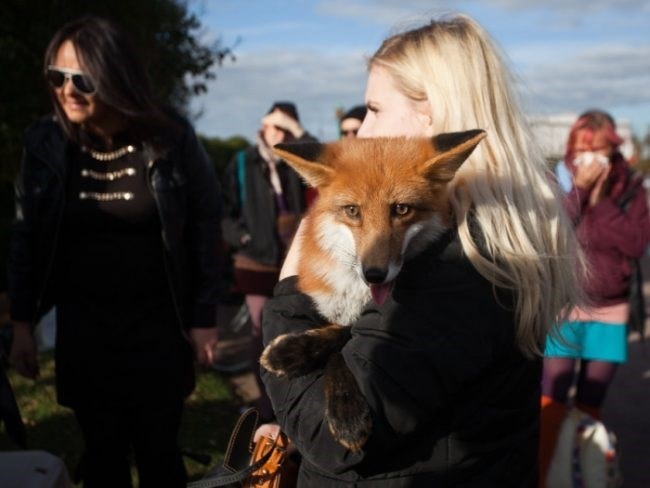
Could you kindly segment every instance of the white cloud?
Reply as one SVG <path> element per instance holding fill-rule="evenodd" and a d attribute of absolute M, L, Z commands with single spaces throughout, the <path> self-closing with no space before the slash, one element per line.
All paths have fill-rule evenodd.
<path fill-rule="evenodd" d="M 331 139 L 336 137 L 335 109 L 340 106 L 347 108 L 354 104 L 363 103 L 366 75 L 365 52 L 334 53 L 323 51 L 265 51 L 240 57 L 236 62 L 220 69 L 217 74 L 217 78 L 209 87 L 208 94 L 195 99 L 192 104 L 194 109 L 205 108 L 205 113 L 196 123 L 198 131 L 204 134 L 224 137 L 239 134 L 252 140 L 259 125 L 259 121 L 275 100 L 289 100 L 296 103 L 301 120 L 305 128 L 321 139 Z"/>
<path fill-rule="evenodd" d="M 317 11 L 337 16 L 358 18 L 385 24 L 392 24 L 398 19 L 407 15 L 421 14 L 426 12 L 467 10 L 479 7 L 486 8 L 497 8 L 510 11 L 523 12 L 533 10 L 542 10 L 556 15 L 577 14 L 583 16 L 602 11 L 613 10 L 636 10 L 650 13 L 650 2 L 646 0 L 618 0 L 614 3 L 610 0 L 590 0 L 587 7 L 584 0 L 467 0 L 452 2 L 441 0 L 341 0 L 322 0 L 317 7 Z"/>
<path fill-rule="evenodd" d="M 197 129 L 204 134 L 224 137 L 239 134 L 252 140 L 259 125 L 259 120 L 275 100 L 290 100 L 296 103 L 304 126 L 321 139 L 332 139 L 336 137 L 335 109 L 340 106 L 347 107 L 363 102 L 366 75 L 365 58 L 368 53 L 359 52 L 335 53 L 324 50 L 297 51 L 269 51 L 247 54 L 219 70 L 217 79 L 211 84 L 208 94 L 194 100 L 193 108 L 205 108 L 205 115 L 197 121 Z M 576 50 L 563 58 L 558 56 L 553 63 L 530 64 L 518 73 L 522 98 L 527 111 L 551 113 L 583 110 L 595 105 L 610 110 L 623 106 L 650 105 L 650 45 L 634 46 L 604 44 Z"/>
<path fill-rule="evenodd" d="M 217 69 L 217 79 L 210 83 L 208 94 L 193 100 L 193 109 L 205 107 L 205 115 L 197 121 L 197 129 L 204 134 L 224 137 L 239 134 L 252 140 L 259 125 L 259 120 L 274 100 L 289 99 L 296 103 L 305 127 L 320 138 L 329 139 L 336 137 L 335 109 L 339 106 L 347 107 L 362 102 L 366 76 L 364 56 L 371 54 L 390 28 L 402 29 L 422 22 L 422 15 L 444 12 L 453 2 L 438 0 L 321 0 L 315 8 L 317 15 L 289 21 L 277 20 L 261 22 L 259 18 L 241 28 L 237 26 L 227 38 L 243 34 L 245 42 L 236 50 L 237 61 Z M 581 0 L 465 0 L 453 3 L 453 7 L 468 12 L 500 37 L 499 41 L 521 80 L 522 97 L 529 111 L 550 113 L 582 110 L 595 105 L 614 112 L 622 107 L 632 107 L 643 129 L 648 118 L 638 107 L 647 107 L 650 113 L 650 45 L 643 33 L 649 18 L 650 2 L 637 0 L 590 0 L 588 12 Z M 345 29 L 345 35 L 332 36 L 323 41 L 319 38 L 320 29 Z M 270 40 L 281 40 L 292 47 L 271 48 Z M 364 35 L 357 38 L 350 31 L 356 27 Z M 232 8 L 240 8 L 239 3 L 229 2 Z"/>
<path fill-rule="evenodd" d="M 639 104 L 650 104 L 650 45 L 632 46 L 604 44 L 596 46 L 579 54 L 551 63 L 540 64 L 532 67 L 522 74 L 530 99 L 531 107 L 543 107 L 545 111 L 572 110 L 579 110 L 595 105 L 608 109 L 612 107 Z"/>
<path fill-rule="evenodd" d="M 617 9 L 629 9 L 650 11 L 650 3 L 646 0 L 616 0 L 616 3 L 609 0 L 590 0 L 587 5 L 584 0 L 485 0 L 485 4 L 506 9 L 524 11 L 522 10 L 539 9 L 549 10 L 558 13 L 579 13 L 583 14 L 606 10 Z"/>

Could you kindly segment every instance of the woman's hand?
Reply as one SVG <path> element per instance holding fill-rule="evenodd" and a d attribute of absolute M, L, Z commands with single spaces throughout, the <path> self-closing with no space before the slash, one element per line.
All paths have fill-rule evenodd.
<path fill-rule="evenodd" d="M 574 178 L 574 182 L 577 187 L 583 190 L 590 190 L 602 176 L 605 173 L 609 174 L 609 165 L 606 166 L 596 163 L 590 164 L 581 164 L 576 166 Z"/>
<path fill-rule="evenodd" d="M 602 170 L 596 180 L 592 188 L 589 198 L 589 205 L 594 206 L 602 200 L 606 196 L 608 189 L 608 185 L 607 183 L 611 168 L 609 164 L 603 167 L 601 166 Z"/>
<path fill-rule="evenodd" d="M 265 437 L 271 437 L 269 438 L 274 439 L 279 435 L 280 431 L 280 425 L 273 423 L 266 423 L 268 424 L 263 424 L 259 426 L 254 435 L 254 442 L 257 442 L 260 438 Z"/>
<path fill-rule="evenodd" d="M 272 125 L 288 132 L 292 134 L 294 138 L 299 139 L 305 132 L 300 123 L 280 110 L 277 109 L 262 118 L 262 125 Z"/>
<path fill-rule="evenodd" d="M 25 377 L 32 379 L 36 379 L 39 375 L 39 367 L 37 355 L 37 350 L 32 330 L 30 324 L 26 322 L 13 322 L 13 339 L 9 358 L 18 373 Z"/>
<path fill-rule="evenodd" d="M 199 365 L 208 367 L 212 365 L 213 361 L 213 351 L 216 346 L 218 338 L 218 330 L 216 326 L 209 328 L 190 328 L 189 332 L 190 338 L 195 354 L 196 361 Z"/>
<path fill-rule="evenodd" d="M 576 167 L 574 178 L 575 185 L 580 189 L 586 191 L 590 191 L 589 198 L 589 206 L 593 206 L 600 202 L 605 196 L 607 192 L 607 182 L 611 169 L 611 164 L 603 165 L 595 162 L 591 164 L 581 164 Z"/>

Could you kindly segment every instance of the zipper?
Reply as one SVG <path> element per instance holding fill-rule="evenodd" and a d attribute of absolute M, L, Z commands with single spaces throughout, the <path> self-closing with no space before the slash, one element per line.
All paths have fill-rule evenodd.
<path fill-rule="evenodd" d="M 151 181 L 151 172 L 155 162 L 153 158 L 147 161 L 146 170 L 146 180 L 148 188 L 156 204 L 161 224 L 161 237 L 163 256 L 163 262 L 167 279 L 168 285 L 181 333 L 185 339 L 191 342 L 184 325 L 174 286 L 172 282 L 165 242 L 166 242 L 162 213 L 157 195 L 153 188 Z"/>

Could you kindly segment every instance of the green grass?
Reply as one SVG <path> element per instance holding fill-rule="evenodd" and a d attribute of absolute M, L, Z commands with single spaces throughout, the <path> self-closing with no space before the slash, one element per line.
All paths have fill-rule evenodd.
<path fill-rule="evenodd" d="M 27 431 L 29 448 L 44 450 L 61 457 L 64 461 L 70 474 L 73 474 L 82 453 L 82 438 L 71 410 L 57 404 L 54 382 L 54 362 L 52 352 L 41 353 L 40 362 L 41 374 L 39 379 L 35 381 L 26 379 L 9 370 L 8 375 L 16 396 Z M 217 374 L 210 371 L 197 371 L 197 388 L 187 400 L 180 433 L 180 446 L 184 451 L 211 456 L 210 466 L 204 466 L 186 456 L 185 462 L 190 479 L 199 479 L 208 468 L 221 461 L 230 433 L 238 414 L 228 384 Z M 14 450 L 18 449 L 4 432 L 4 427 L 0 427 L 0 451 Z"/>

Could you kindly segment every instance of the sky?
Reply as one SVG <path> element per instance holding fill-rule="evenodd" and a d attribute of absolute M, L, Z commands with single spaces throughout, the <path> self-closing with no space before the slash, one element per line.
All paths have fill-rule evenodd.
<path fill-rule="evenodd" d="M 220 42 L 222 46 L 234 46 L 235 61 L 227 60 L 215 70 L 216 79 L 209 82 L 207 93 L 192 99 L 191 110 L 201 115 L 194 121 L 197 131 L 204 135 L 225 138 L 238 134 L 254 141 L 262 117 L 276 99 L 296 102 L 303 127 L 321 140 L 337 138 L 336 109 L 364 103 L 367 59 L 387 36 L 448 13 L 464 13 L 474 18 L 488 31 L 501 49 L 516 80 L 516 87 L 526 113 L 532 115 L 576 114 L 593 107 L 608 110 L 616 119 L 629 122 L 635 134 L 642 136 L 650 131 L 650 0 L 468 0 L 464 1 L 408 0 L 192 0 L 189 5 L 202 24 L 200 38 L 207 44 Z"/>

